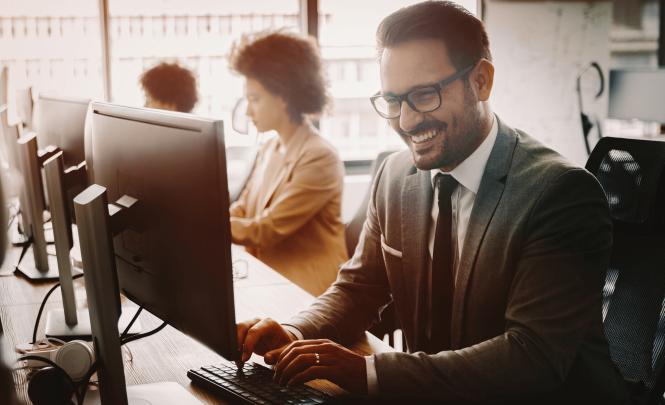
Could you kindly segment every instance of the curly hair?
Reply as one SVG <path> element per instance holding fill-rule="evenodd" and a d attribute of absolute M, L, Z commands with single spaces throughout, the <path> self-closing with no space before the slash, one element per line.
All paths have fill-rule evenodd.
<path fill-rule="evenodd" d="M 310 37 L 304 37 L 285 32 L 263 32 L 256 34 L 243 36 L 240 41 L 233 45 L 230 56 L 230 66 L 232 70 L 246 77 L 256 80 L 272 94 L 281 98 L 285 101 L 290 119 L 295 122 L 300 124 L 306 115 L 318 114 L 322 112 L 328 101 L 325 78 L 318 48 L 314 40 Z"/>
<path fill-rule="evenodd" d="M 175 104 L 177 111 L 182 112 L 191 112 L 198 100 L 196 80 L 195 76 L 190 70 L 180 66 L 175 63 L 160 63 L 143 73 L 140 78 L 140 82 L 147 95 L 151 98 L 158 101 Z"/>

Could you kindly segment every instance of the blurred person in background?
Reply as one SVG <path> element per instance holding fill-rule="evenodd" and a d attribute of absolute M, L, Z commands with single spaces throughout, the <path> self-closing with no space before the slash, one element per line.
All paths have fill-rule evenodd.
<path fill-rule="evenodd" d="M 230 208 L 232 242 L 245 246 L 247 251 L 313 295 L 320 295 L 335 280 L 338 268 L 347 258 L 341 208 L 344 168 L 335 148 L 319 134 L 308 117 L 322 113 L 328 99 L 319 51 L 313 39 L 284 32 L 266 32 L 242 38 L 232 49 L 230 60 L 231 69 L 244 77 L 247 114 L 260 133 L 274 131 L 279 135 L 261 145 L 254 169 L 239 199 Z"/>
<path fill-rule="evenodd" d="M 146 100 L 145 107 L 159 109 L 183 112 L 188 113 L 192 111 L 198 100 L 196 78 L 190 70 L 175 63 L 160 63 L 142 74 L 140 81 L 142 87 L 144 91 Z"/>

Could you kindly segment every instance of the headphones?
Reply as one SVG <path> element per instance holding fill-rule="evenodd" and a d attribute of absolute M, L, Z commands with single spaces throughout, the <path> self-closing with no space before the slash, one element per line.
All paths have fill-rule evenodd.
<path fill-rule="evenodd" d="M 30 377 L 28 385 L 28 396 L 35 405 L 69 404 L 74 393 L 79 400 L 80 396 L 79 387 L 82 383 L 85 387 L 95 367 L 95 355 L 90 343 L 80 340 L 73 340 L 61 346 L 55 346 L 49 343 L 32 344 L 30 349 L 18 349 L 27 355 L 18 358 L 18 361 L 24 361 L 26 367 L 39 367 L 48 366 L 37 371 Z"/>

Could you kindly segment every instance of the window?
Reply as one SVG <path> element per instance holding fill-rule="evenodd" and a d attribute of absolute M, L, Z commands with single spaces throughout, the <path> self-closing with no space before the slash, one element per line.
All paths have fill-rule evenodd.
<path fill-rule="evenodd" d="M 646 0 L 639 2 L 635 2 L 627 0 L 617 0 L 613 5 L 613 22 L 610 37 L 611 54 L 610 69 L 658 68 L 659 13 L 659 2 L 655 0 Z M 661 123 L 630 120 L 607 119 L 603 124 L 604 136 L 654 136 L 661 132 Z"/>
<path fill-rule="evenodd" d="M 232 43 L 246 33 L 270 29 L 283 28 L 300 31 L 299 0 L 246 0 L 239 2 L 196 0 L 181 1 L 177 0 L 109 0 L 112 83 L 113 101 L 131 105 L 143 105 L 144 99 L 138 80 L 143 71 L 162 61 L 179 63 L 193 71 L 198 80 L 199 101 L 194 110 L 197 114 L 224 119 L 227 144 L 242 144 L 254 141 L 249 137 L 238 136 L 231 127 L 231 112 L 236 102 L 243 95 L 242 80 L 231 73 L 228 68 L 228 56 Z"/>
<path fill-rule="evenodd" d="M 97 2 L 86 0 L 72 0 L 65 2 L 46 2 L 39 0 L 0 0 L 0 65 L 9 67 L 9 96 L 10 104 L 14 97 L 16 90 L 32 86 L 38 91 L 44 93 L 58 93 L 74 96 L 103 97 L 101 62 L 101 42 L 99 28 L 99 16 Z"/>
<path fill-rule="evenodd" d="M 365 0 L 361 2 L 354 0 L 319 0 L 319 39 L 322 55 L 327 66 L 333 101 L 329 114 L 323 117 L 320 124 L 322 134 L 336 146 L 344 160 L 357 160 L 374 159 L 381 150 L 404 148 L 403 142 L 389 127 L 386 120 L 376 114 L 369 101 L 369 97 L 380 89 L 380 83 L 375 40 L 376 27 L 384 17 L 401 7 L 420 2 L 420 0 Z M 476 0 L 457 1 L 472 12 L 476 14 Z"/>

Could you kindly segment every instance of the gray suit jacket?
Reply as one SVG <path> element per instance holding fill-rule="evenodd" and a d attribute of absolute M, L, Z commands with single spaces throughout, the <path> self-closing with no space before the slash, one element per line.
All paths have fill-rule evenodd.
<path fill-rule="evenodd" d="M 457 275 L 453 304 L 451 350 L 433 354 L 417 352 L 423 345 L 429 254 L 427 248 L 432 192 L 429 172 L 415 169 L 409 150 L 392 155 L 381 167 L 374 183 L 366 222 L 355 254 L 342 268 L 334 285 L 309 308 L 288 322 L 309 338 L 326 337 L 343 343 L 356 339 L 377 319 L 377 312 L 392 300 L 411 353 L 387 353 L 374 356 L 380 393 L 388 397 L 427 398 L 438 402 L 537 403 L 626 403 L 624 383 L 611 361 L 601 319 L 601 292 L 612 244 L 612 227 L 605 196 L 599 184 L 590 173 L 573 165 L 526 134 L 499 123 L 499 131 L 475 199 Z"/>

